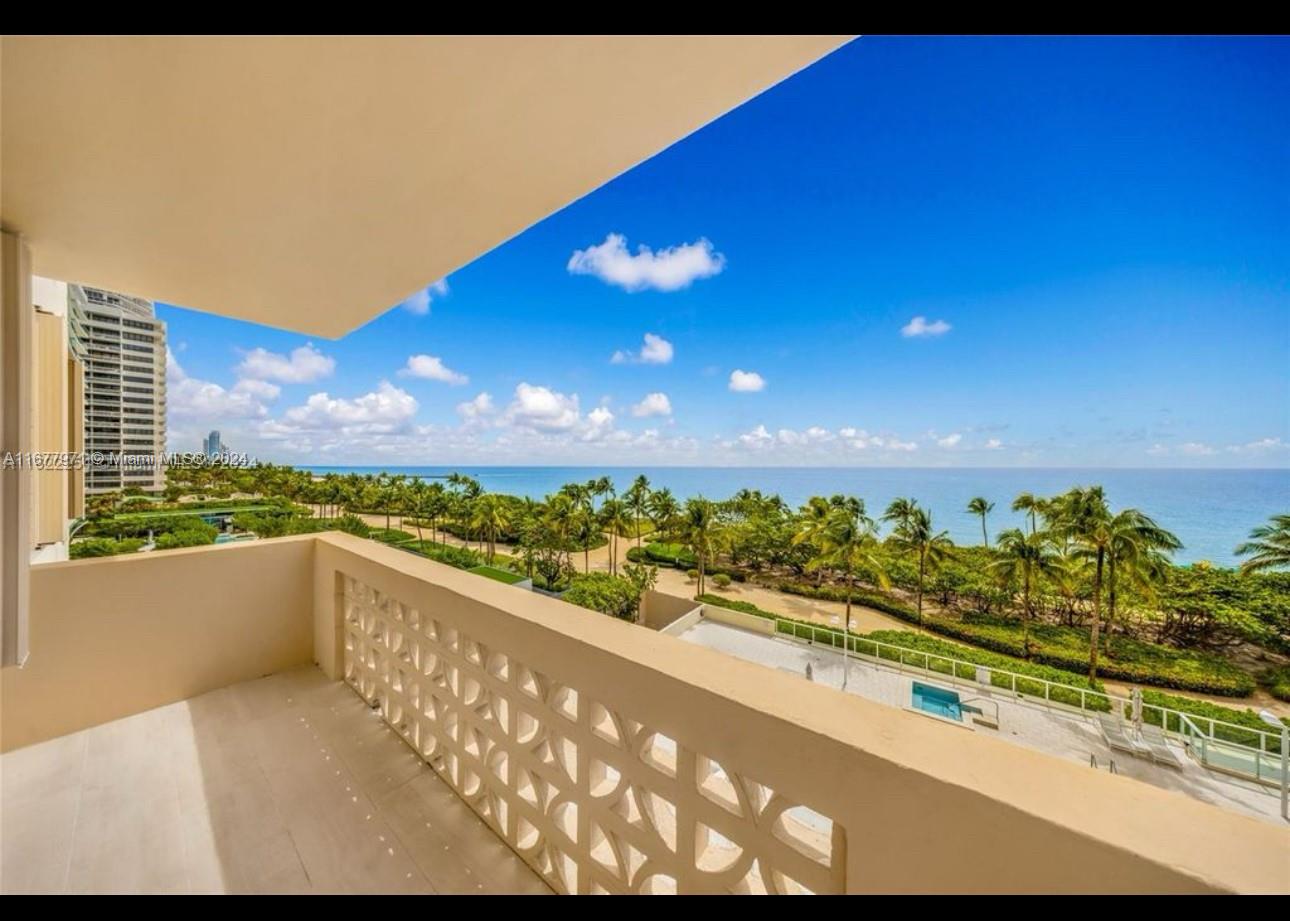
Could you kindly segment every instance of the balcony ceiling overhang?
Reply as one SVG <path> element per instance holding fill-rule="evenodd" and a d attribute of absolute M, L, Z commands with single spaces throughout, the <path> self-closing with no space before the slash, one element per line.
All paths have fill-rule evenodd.
<path fill-rule="evenodd" d="M 5 37 L 0 55 L 0 219 L 29 240 L 35 272 L 319 336 L 341 336 L 841 45 L 847 36 L 669 37 Z"/>

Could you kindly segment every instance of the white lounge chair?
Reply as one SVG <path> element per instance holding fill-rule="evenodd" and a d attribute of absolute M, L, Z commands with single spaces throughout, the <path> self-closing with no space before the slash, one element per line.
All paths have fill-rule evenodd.
<path fill-rule="evenodd" d="M 1141 728 L 1143 743 L 1148 747 L 1151 759 L 1153 762 L 1181 770 L 1183 764 L 1167 743 L 1167 740 L 1160 728 L 1145 723 Z"/>
<path fill-rule="evenodd" d="M 1124 731 L 1123 724 L 1114 717 L 1106 714 L 1101 714 L 1098 718 L 1101 737 L 1107 746 L 1113 750 L 1125 752 L 1138 757 L 1150 757 L 1150 749 L 1144 744 L 1135 740 Z"/>

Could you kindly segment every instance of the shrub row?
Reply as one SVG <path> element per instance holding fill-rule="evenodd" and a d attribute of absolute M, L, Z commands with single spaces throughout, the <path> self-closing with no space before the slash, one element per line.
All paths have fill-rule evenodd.
<path fill-rule="evenodd" d="M 1268 668 L 1260 677 L 1260 682 L 1268 691 L 1271 695 L 1280 700 L 1290 701 L 1290 666 Z"/>
<path fill-rule="evenodd" d="M 69 551 L 69 558 L 75 560 L 79 559 L 94 558 L 136 552 L 147 542 L 140 538 L 127 538 L 118 540 L 109 538 L 89 538 L 76 541 L 71 544 Z"/>
<path fill-rule="evenodd" d="M 697 569 L 698 562 L 696 557 L 681 544 L 652 542 L 641 548 L 633 547 L 627 551 L 626 557 L 629 562 L 638 563 L 646 563 L 686 570 Z M 745 582 L 748 575 L 742 570 L 722 567 L 710 567 L 705 569 L 705 576 L 709 577 L 724 576 L 734 581 Z"/>
<path fill-rule="evenodd" d="M 427 541 L 412 540 L 395 544 L 392 546 L 418 554 L 438 562 L 461 569 L 470 569 L 482 565 L 484 561 L 481 555 L 470 549 L 451 545 L 443 545 Z"/>
<path fill-rule="evenodd" d="M 1179 711 L 1199 717 L 1194 723 L 1204 732 L 1209 732 L 1207 718 L 1235 724 L 1235 726 L 1214 726 L 1214 737 L 1250 747 L 1259 747 L 1259 741 L 1263 738 L 1265 751 L 1279 753 L 1280 738 L 1275 729 L 1269 726 L 1251 709 L 1239 710 L 1206 701 L 1174 695 L 1147 689 L 1143 693 L 1143 703 L 1149 705 L 1143 712 L 1143 721 L 1153 725 L 1161 726 L 1162 716 L 1167 716 L 1168 729 L 1176 732 L 1181 730 L 1181 721 L 1177 716 L 1153 711 L 1149 706 L 1156 706 Z M 1246 727 L 1251 730 L 1262 730 L 1268 736 L 1262 736 L 1256 731 L 1244 731 L 1237 726 Z M 1131 715 L 1126 704 L 1126 717 Z"/>
<path fill-rule="evenodd" d="M 1098 671 L 1101 677 L 1148 685 L 1234 697 L 1247 697 L 1256 687 L 1255 679 L 1220 656 L 1153 644 L 1126 637 L 1116 637 L 1110 641 L 1103 639 Z M 982 617 L 957 620 L 925 613 L 920 626 L 929 631 L 1009 656 L 1024 657 L 1023 630 L 1019 622 Z M 1031 629 L 1031 652 L 1028 661 L 1076 673 L 1087 672 L 1089 633 L 1081 629 L 1036 623 Z M 918 624 L 917 611 L 876 593 L 860 590 L 852 594 L 852 603 L 878 610 L 909 623 Z M 838 602 L 845 601 L 845 591 L 836 587 L 784 581 L 775 587 L 786 593 Z"/>
<path fill-rule="evenodd" d="M 371 529 L 367 536 L 370 538 L 384 543 L 393 544 L 403 543 L 416 540 L 415 535 L 403 530 L 391 528 L 392 529 L 381 529 Z"/>

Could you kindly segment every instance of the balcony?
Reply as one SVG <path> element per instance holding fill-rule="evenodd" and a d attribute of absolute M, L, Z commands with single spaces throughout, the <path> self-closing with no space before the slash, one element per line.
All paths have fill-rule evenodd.
<path fill-rule="evenodd" d="M 1290 847 L 1285 830 L 1170 792 L 961 730 L 347 535 L 327 534 L 42 566 L 31 570 L 31 660 L 3 673 L 3 887 L 5 891 L 652 892 L 1264 892 L 1285 890 Z"/>

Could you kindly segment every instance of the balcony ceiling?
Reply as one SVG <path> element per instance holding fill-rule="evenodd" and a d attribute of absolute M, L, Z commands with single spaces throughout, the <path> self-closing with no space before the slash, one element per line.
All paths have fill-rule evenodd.
<path fill-rule="evenodd" d="M 35 272 L 320 336 L 340 336 L 843 44 L 845 36 L 653 37 L 74 38 L 5 36 L 0 61 L 3 224 L 29 238 Z"/>

